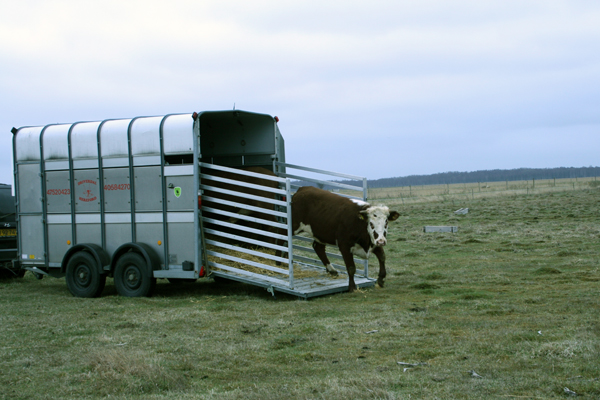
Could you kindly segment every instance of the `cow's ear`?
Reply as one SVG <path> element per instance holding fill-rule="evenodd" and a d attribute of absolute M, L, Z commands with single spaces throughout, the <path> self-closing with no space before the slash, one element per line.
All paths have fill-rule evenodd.
<path fill-rule="evenodd" d="M 368 210 L 366 209 L 362 209 L 364 210 L 359 211 L 359 218 L 363 220 L 367 219 L 368 215 Z"/>
<path fill-rule="evenodd" d="M 399 217 L 399 213 L 395 211 L 391 211 L 389 216 L 388 217 L 388 221 L 394 221 Z"/>

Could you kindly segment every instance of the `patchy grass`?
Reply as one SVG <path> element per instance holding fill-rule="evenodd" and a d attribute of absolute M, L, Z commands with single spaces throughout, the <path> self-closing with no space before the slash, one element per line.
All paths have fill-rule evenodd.
<path fill-rule="evenodd" d="M 154 298 L 119 298 L 110 279 L 101 299 L 76 299 L 69 294 L 64 280 L 25 278 L 0 281 L 0 399 L 219 399 L 416 399 L 542 398 L 563 397 L 565 386 L 584 398 L 600 398 L 600 296 L 600 192 L 595 188 L 567 192 L 468 199 L 454 205 L 448 201 L 391 204 L 402 216 L 390 226 L 386 251 L 389 271 L 385 288 L 326 296 L 305 301 L 279 294 L 275 300 L 263 289 L 236 283 L 221 285 L 208 281 L 176 286 L 160 279 Z M 423 233 L 424 225 L 457 225 L 459 233 Z M 455 216 L 452 212 L 459 207 L 469 207 L 468 215 Z M 369 270 L 377 276 L 376 259 Z M 420 365 L 398 365 L 398 361 Z"/>

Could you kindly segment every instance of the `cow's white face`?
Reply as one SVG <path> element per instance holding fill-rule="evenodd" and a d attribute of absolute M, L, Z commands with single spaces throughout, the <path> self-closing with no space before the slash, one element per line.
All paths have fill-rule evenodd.
<path fill-rule="evenodd" d="M 394 221 L 399 217 L 399 213 L 395 211 L 390 211 L 387 206 L 371 206 L 361 212 L 362 216 L 367 220 L 367 228 L 371 241 L 375 246 L 382 247 L 387 244 L 387 235 L 388 221 Z"/>

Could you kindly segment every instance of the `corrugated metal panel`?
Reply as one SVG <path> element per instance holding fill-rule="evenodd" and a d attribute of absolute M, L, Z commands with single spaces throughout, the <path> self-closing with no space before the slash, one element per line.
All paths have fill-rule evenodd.
<path fill-rule="evenodd" d="M 85 159 L 92 158 L 97 159 L 98 155 L 97 132 L 100 122 L 89 122 L 85 123 L 79 123 L 74 126 L 71 133 L 71 150 L 73 160 L 80 159 Z"/>
<path fill-rule="evenodd" d="M 44 160 L 68 160 L 69 157 L 68 152 L 68 134 L 71 124 L 64 124 L 62 125 L 53 125 L 47 127 L 43 134 L 43 144 Z"/>
<path fill-rule="evenodd" d="M 16 157 L 18 162 L 33 161 L 39 161 L 41 156 L 40 153 L 39 137 L 43 127 L 27 127 L 19 129 L 16 139 Z"/>
<path fill-rule="evenodd" d="M 164 122 L 163 129 L 164 153 L 167 154 L 184 154 L 193 152 L 193 120 L 190 114 L 185 114 L 183 115 L 174 115 L 167 117 Z"/>
<path fill-rule="evenodd" d="M 101 148 L 101 157 L 128 157 L 128 141 L 127 132 L 129 124 L 132 121 L 129 119 L 122 120 L 116 120 L 108 121 L 102 126 L 100 134 Z"/>
<path fill-rule="evenodd" d="M 163 118 L 164 117 L 142 117 L 134 120 L 131 129 L 131 147 L 133 156 L 156 154 L 160 154 L 160 134 L 159 136 L 160 124 Z"/>

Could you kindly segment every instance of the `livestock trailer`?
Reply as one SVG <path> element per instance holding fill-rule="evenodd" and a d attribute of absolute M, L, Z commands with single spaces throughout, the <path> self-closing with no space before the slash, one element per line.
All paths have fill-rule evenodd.
<path fill-rule="evenodd" d="M 366 179 L 286 163 L 284 140 L 279 130 L 277 117 L 238 110 L 227 110 L 75 123 L 13 128 L 13 152 L 18 233 L 18 261 L 22 269 L 38 274 L 65 278 L 70 292 L 78 297 L 95 297 L 101 294 L 107 277 L 113 277 L 118 294 L 126 296 L 150 296 L 159 277 L 173 282 L 192 281 L 205 276 L 235 280 L 263 287 L 273 294 L 278 291 L 305 298 L 348 290 L 347 276 L 335 279 L 327 275 L 309 246 L 302 245 L 308 238 L 294 237 L 291 228 L 291 197 L 298 186 L 308 183 L 333 188 L 343 195 L 366 200 Z M 364 272 L 357 271 L 356 282 L 358 287 L 374 286 L 374 281 L 368 277 L 368 263 L 364 262 Z M 358 185 L 348 184 L 346 180 L 356 180 Z M 257 173 L 256 166 L 267 172 Z"/>

